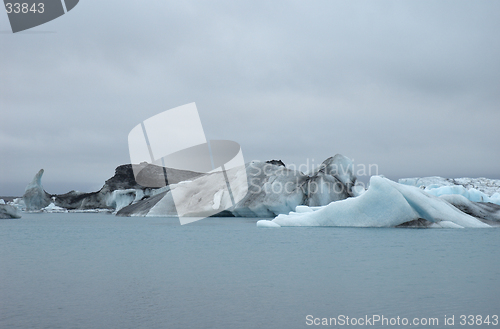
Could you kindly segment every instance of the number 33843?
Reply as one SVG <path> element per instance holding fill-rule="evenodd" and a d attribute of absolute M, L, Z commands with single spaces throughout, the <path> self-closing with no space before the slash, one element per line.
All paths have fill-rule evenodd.
<path fill-rule="evenodd" d="M 29 3 L 6 3 L 5 6 L 6 6 L 6 10 L 8 14 L 13 13 L 43 13 L 44 11 L 44 3 L 37 3 L 39 4 L 33 3 L 30 8 Z"/>
<path fill-rule="evenodd" d="M 480 315 L 471 315 L 465 316 L 467 315 L 461 315 L 460 318 L 460 325 L 481 325 L 485 324 L 486 325 L 498 325 L 498 315 L 495 315 L 483 317 Z"/>

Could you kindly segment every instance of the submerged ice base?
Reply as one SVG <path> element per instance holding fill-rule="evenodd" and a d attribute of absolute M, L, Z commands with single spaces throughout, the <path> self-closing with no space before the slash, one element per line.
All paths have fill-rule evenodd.
<path fill-rule="evenodd" d="M 462 212 L 447 202 L 416 187 L 399 184 L 378 176 L 373 176 L 370 181 L 370 188 L 360 196 L 330 203 L 329 205 L 308 211 L 303 205 L 295 212 L 291 212 L 287 215 L 280 215 L 271 221 L 262 220 L 257 222 L 257 227 L 300 226 L 328 226 L 351 227 L 394 227 L 402 224 L 421 219 L 431 222 L 430 227 L 451 227 L 455 228 L 472 227 L 490 227 L 490 226 L 473 217 Z M 270 222 L 278 225 L 273 225 Z"/>

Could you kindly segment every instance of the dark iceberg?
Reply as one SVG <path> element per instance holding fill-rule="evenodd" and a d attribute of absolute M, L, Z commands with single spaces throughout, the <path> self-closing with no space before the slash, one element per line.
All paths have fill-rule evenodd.
<path fill-rule="evenodd" d="M 150 200 L 143 200 L 121 209 L 117 214 L 122 216 L 200 216 L 211 213 L 214 209 L 218 209 L 217 216 L 256 217 L 272 217 L 292 211 L 297 205 L 320 206 L 358 195 L 355 188 L 357 179 L 353 172 L 353 162 L 345 156 L 338 154 L 325 160 L 316 170 L 309 174 L 285 167 L 283 162 L 279 160 L 273 160 L 265 162 L 251 162 L 242 167 L 227 172 L 228 176 L 244 174 L 247 178 L 248 192 L 240 197 L 235 205 L 231 204 L 230 196 L 215 183 L 219 180 L 215 173 L 199 177 L 193 181 L 197 195 L 196 215 L 191 214 L 193 207 L 183 207 L 183 205 L 192 204 L 193 201 L 190 194 L 186 194 L 184 199 L 179 200 L 174 204 L 171 192 L 183 186 L 170 186 L 171 189 L 165 191 L 163 196 L 156 196 Z"/>
<path fill-rule="evenodd" d="M 43 188 L 41 181 L 44 171 L 42 168 L 35 176 L 30 184 L 26 188 L 23 198 L 27 211 L 35 211 L 43 209 L 53 202 L 56 206 L 71 210 L 106 209 L 115 210 L 121 206 L 120 201 L 124 201 L 130 203 L 136 200 L 136 198 L 145 199 L 155 194 L 158 189 L 142 186 L 137 183 L 135 179 L 133 169 L 131 164 L 127 164 L 116 167 L 114 176 L 107 180 L 103 186 L 99 191 L 89 193 L 73 191 L 63 194 L 51 194 L 46 192 Z M 182 181 L 192 179 L 201 175 L 200 173 L 171 169 L 168 182 L 173 184 Z M 140 164 L 141 170 L 141 175 L 145 176 L 152 181 L 154 181 L 163 176 L 163 168 L 153 165 L 147 164 Z"/>

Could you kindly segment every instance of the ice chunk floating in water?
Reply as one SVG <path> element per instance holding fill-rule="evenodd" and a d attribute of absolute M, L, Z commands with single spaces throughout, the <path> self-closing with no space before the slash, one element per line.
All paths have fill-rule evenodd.
<path fill-rule="evenodd" d="M 21 218 L 21 212 L 14 206 L 5 204 L 5 201 L 4 203 L 0 203 L 0 219 L 19 218 Z M 3 199 L 0 199 L 1 200 L 3 201 Z"/>
<path fill-rule="evenodd" d="M 416 187 L 399 184 L 378 176 L 373 176 L 370 181 L 370 187 L 365 193 L 357 197 L 334 202 L 313 211 L 308 211 L 302 206 L 295 212 L 291 212 L 287 215 L 279 215 L 271 222 L 278 225 L 271 225 L 270 221 L 262 220 L 257 222 L 257 227 L 298 226 L 333 226 L 356 227 L 394 227 L 406 223 L 423 219 L 431 223 L 430 227 L 451 227 L 455 228 L 472 227 L 491 227 L 473 217 L 462 212 L 447 202 Z"/>

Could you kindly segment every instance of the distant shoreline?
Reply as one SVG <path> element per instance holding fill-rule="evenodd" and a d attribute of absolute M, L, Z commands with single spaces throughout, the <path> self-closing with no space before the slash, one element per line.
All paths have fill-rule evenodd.
<path fill-rule="evenodd" d="M 11 202 L 15 199 L 17 198 L 21 198 L 23 197 L 9 196 L 0 196 L 0 199 L 2 199 L 6 202 Z"/>

